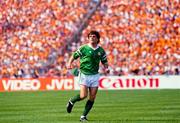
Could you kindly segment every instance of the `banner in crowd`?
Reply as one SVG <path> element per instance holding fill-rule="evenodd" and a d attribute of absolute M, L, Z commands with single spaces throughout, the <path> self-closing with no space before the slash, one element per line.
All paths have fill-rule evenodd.
<path fill-rule="evenodd" d="M 135 89 L 180 89 L 180 76 L 120 76 L 122 77 L 116 76 L 102 76 L 99 80 L 99 89 L 104 90 L 109 90 L 107 89 L 116 90 Z M 79 90 L 78 79 L 78 77 L 69 77 L 67 78 L 48 78 L 28 79 L 0 79 L 0 92 L 11 91 L 39 91 L 58 90 Z"/>

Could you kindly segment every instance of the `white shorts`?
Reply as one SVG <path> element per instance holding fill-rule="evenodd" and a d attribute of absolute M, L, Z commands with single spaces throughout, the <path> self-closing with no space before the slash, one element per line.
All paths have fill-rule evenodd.
<path fill-rule="evenodd" d="M 88 87 L 98 87 L 99 85 L 99 81 L 100 75 L 99 74 L 91 75 L 86 75 L 80 72 L 79 75 L 79 85 L 84 85 Z"/>

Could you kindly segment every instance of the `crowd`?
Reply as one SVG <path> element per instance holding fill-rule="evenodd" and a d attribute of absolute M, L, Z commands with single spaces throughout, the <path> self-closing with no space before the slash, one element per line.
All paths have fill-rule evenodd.
<path fill-rule="evenodd" d="M 129 0 L 131 1 L 123 0 L 102 0 L 102 3 L 98 10 L 92 18 L 87 28 L 83 32 L 86 37 L 88 31 L 95 28 L 99 30 L 101 33 L 102 38 L 101 43 L 106 49 L 108 53 L 110 65 L 111 73 L 113 75 L 160 75 L 164 74 L 171 75 L 175 75 L 179 74 L 180 66 L 180 13 L 179 0 L 149 0 L 145 1 Z M 84 36 L 81 41 L 86 40 Z"/>
<path fill-rule="evenodd" d="M 108 55 L 110 70 L 110 75 L 160 75 L 164 74 L 171 75 L 179 75 L 180 65 L 179 55 L 180 53 L 179 46 L 180 48 L 180 15 L 179 0 L 157 0 L 139 1 L 133 0 L 129 1 L 125 0 L 102 0 L 99 7 L 92 17 L 88 21 L 87 27 L 83 30 L 81 38 L 79 42 L 71 42 L 70 49 L 66 49 L 66 42 L 78 29 L 89 10 L 98 0 L 52 0 L 44 1 L 40 0 L 32 1 L 10 0 L 5 1 L 0 1 L 0 78 L 8 78 L 23 77 L 27 78 L 34 77 L 65 76 L 70 74 L 65 65 L 72 52 L 85 42 L 89 31 L 95 29 L 99 31 L 101 35 L 101 40 L 100 44 L 104 47 Z"/>

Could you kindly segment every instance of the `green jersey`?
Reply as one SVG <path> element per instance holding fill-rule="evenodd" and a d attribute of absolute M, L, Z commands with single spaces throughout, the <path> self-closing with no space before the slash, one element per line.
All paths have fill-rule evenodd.
<path fill-rule="evenodd" d="M 76 59 L 80 57 L 80 70 L 83 74 L 88 75 L 92 75 L 97 74 L 99 69 L 99 64 L 101 60 L 102 64 L 107 64 L 107 59 L 106 54 L 103 48 L 99 46 L 95 49 L 94 49 L 88 45 L 84 45 L 82 46 L 78 49 L 78 50 L 73 53 L 73 54 L 74 59 Z"/>

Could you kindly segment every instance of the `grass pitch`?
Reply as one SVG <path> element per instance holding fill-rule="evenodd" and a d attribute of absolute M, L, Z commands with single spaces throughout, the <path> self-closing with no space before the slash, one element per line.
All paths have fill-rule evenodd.
<path fill-rule="evenodd" d="M 180 90 L 111 90 L 107 91 L 98 91 L 97 98 L 95 104 L 88 116 L 89 123 L 180 123 Z M 86 102 L 85 100 L 76 103 L 71 114 L 66 113 L 66 104 L 70 97 L 76 95 L 79 91 L 48 91 L 46 92 L 8 92 L 0 93 L 0 123 L 79 123 L 79 118 L 84 109 L 84 106 Z"/>

